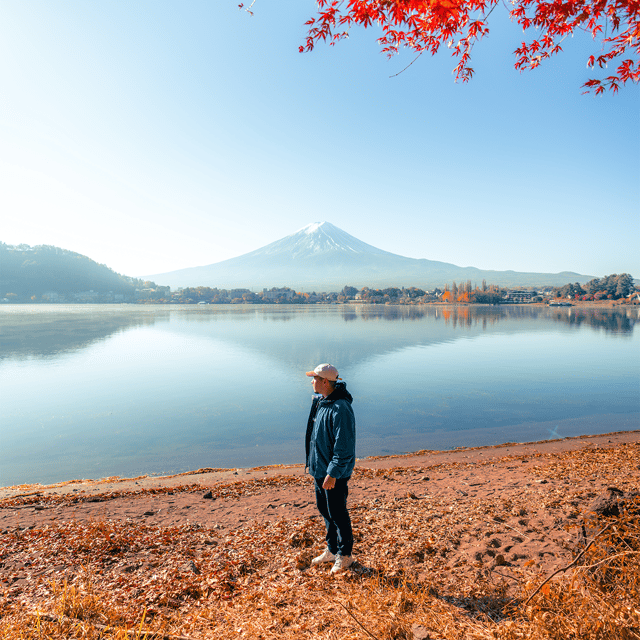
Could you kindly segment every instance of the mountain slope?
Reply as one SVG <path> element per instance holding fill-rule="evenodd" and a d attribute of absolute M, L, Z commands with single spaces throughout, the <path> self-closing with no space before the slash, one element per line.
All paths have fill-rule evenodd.
<path fill-rule="evenodd" d="M 554 274 L 483 270 L 472 267 L 459 267 L 452 264 L 424 259 L 409 258 L 388 252 L 365 243 L 328 222 L 310 224 L 295 233 L 249 253 L 210 265 L 151 275 L 144 277 L 173 288 L 192 286 L 205 286 L 223 288 L 259 288 L 279 286 L 289 286 L 297 290 L 318 291 L 339 290 L 346 286 L 381 288 L 391 286 L 415 286 L 425 288 L 441 287 L 447 283 L 471 280 L 475 284 L 480 284 L 482 280 L 503 286 L 557 286 L 572 282 L 585 282 L 593 277 L 570 272 Z"/>
<path fill-rule="evenodd" d="M 135 288 L 131 280 L 94 261 L 83 255 L 53 246 L 43 245 L 32 247 L 26 245 L 12 246 L 0 242 L 0 299 L 10 294 L 12 299 L 23 300 L 34 296 L 38 297 L 47 292 L 54 292 L 64 295 L 91 290 L 100 293 L 112 292 L 120 294 L 132 294 Z"/>

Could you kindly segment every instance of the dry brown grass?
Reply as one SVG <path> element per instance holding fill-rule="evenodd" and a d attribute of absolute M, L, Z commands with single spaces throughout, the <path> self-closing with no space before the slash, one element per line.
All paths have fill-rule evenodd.
<path fill-rule="evenodd" d="M 309 567 L 323 534 L 320 519 L 286 519 L 241 527 L 223 539 L 214 531 L 195 526 L 161 527 L 122 521 L 71 523 L 6 533 L 0 545 L 0 560 L 21 558 L 31 568 L 30 579 L 18 579 L 5 588 L 0 606 L 0 640 L 61 638 L 116 639 L 133 638 L 255 639 L 380 640 L 427 638 L 442 640 L 528 639 L 640 640 L 640 502 L 631 502 L 620 516 L 596 521 L 575 519 L 572 558 L 582 553 L 574 567 L 565 562 L 556 569 L 565 569 L 544 585 L 545 575 L 530 561 L 505 578 L 493 567 L 452 560 L 459 535 L 453 529 L 523 505 L 477 504 L 459 511 L 438 502 L 408 498 L 404 500 L 379 501 L 353 505 L 361 564 L 337 578 L 330 578 L 327 570 Z M 632 482 L 637 478 L 638 446 L 620 447 L 562 455 L 538 473 L 567 477 L 571 472 L 586 473 L 596 464 L 598 473 L 618 477 L 625 471 Z M 578 536 L 584 522 L 588 541 Z M 53 580 L 47 568 L 58 567 Z"/>

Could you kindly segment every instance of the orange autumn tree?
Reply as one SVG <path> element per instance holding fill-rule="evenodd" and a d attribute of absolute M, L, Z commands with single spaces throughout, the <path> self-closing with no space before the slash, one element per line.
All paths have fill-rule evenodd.
<path fill-rule="evenodd" d="M 537 68 L 544 60 L 562 51 L 563 40 L 580 30 L 591 34 L 599 49 L 585 61 L 589 68 L 605 69 L 610 65 L 617 65 L 614 72 L 601 78 L 588 80 L 583 87 L 598 94 L 608 90 L 617 92 L 621 85 L 640 81 L 640 0 L 511 0 L 507 2 L 496 0 L 317 0 L 318 14 L 307 22 L 308 30 L 305 44 L 300 47 L 300 51 L 311 51 L 319 41 L 333 45 L 345 38 L 352 27 L 380 27 L 383 35 L 377 39 L 384 53 L 393 57 L 402 46 L 413 50 L 419 55 L 426 52 L 435 55 L 444 44 L 459 61 L 454 69 L 456 80 L 468 81 L 472 78 L 471 51 L 476 42 L 489 33 L 489 17 L 497 7 L 507 10 L 512 20 L 522 27 L 525 33 L 535 31 L 535 36 L 515 50 L 515 68 L 521 70 Z"/>

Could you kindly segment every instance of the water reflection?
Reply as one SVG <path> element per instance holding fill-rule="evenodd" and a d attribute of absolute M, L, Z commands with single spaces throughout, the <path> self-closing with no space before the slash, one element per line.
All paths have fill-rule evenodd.
<path fill-rule="evenodd" d="M 0 307 L 0 360 L 7 359 L 48 358 L 78 351 L 105 340 L 114 335 L 136 327 L 153 325 L 160 320 L 169 318 L 169 313 L 161 310 L 149 312 L 142 309 L 134 313 L 126 307 L 106 306 L 32 306 L 22 305 L 14 307 L 4 306 Z"/>
<path fill-rule="evenodd" d="M 596 309 L 571 308 L 567 309 L 565 313 L 552 312 L 551 316 L 554 320 L 564 322 L 577 327 L 583 326 L 588 326 L 595 329 L 602 329 L 606 332 L 618 334 L 630 334 L 633 330 L 638 319 L 639 312 L 635 309 L 631 309 L 611 311 Z"/>
<path fill-rule="evenodd" d="M 81 350 L 121 332 L 139 327 L 171 322 L 171 317 L 190 324 L 234 324 L 234 331 L 227 332 L 230 340 L 242 342 L 248 346 L 259 344 L 262 350 L 272 344 L 274 353 L 283 353 L 282 341 L 265 341 L 266 336 L 253 325 L 260 318 L 266 326 L 271 323 L 289 323 L 302 320 L 315 327 L 321 326 L 325 320 L 331 323 L 338 317 L 345 325 L 358 321 L 391 323 L 432 320 L 434 324 L 429 326 L 429 336 L 412 334 L 415 345 L 451 339 L 451 335 L 442 336 L 436 327 L 438 323 L 457 330 L 477 329 L 487 331 L 500 326 L 501 331 L 514 332 L 531 330 L 531 325 L 527 321 L 561 323 L 573 328 L 587 327 L 620 336 L 632 334 L 640 314 L 639 309 L 565 308 L 557 309 L 521 306 L 507 307 L 485 306 L 408 306 L 350 305 L 313 307 L 299 306 L 294 308 L 250 305 L 193 307 L 92 305 L 80 306 L 7 305 L 0 307 L 0 360 L 10 358 L 48 357 Z M 383 332 L 385 343 L 379 345 L 382 352 L 407 346 L 406 337 Z M 246 324 L 252 324 L 251 333 L 246 335 L 235 330 Z M 361 351 L 357 343 L 351 351 Z M 361 343 L 357 334 L 350 338 Z M 337 328 L 331 325 L 332 333 Z"/>
<path fill-rule="evenodd" d="M 637 309 L 549 309 L 541 307 L 404 307 L 356 305 L 292 307 L 264 306 L 62 306 L 0 306 L 3 424 L 0 434 L 0 484 L 160 472 L 171 473 L 206 466 L 239 466 L 299 462 L 311 388 L 303 372 L 319 362 L 335 361 L 355 398 L 360 456 L 430 448 L 445 448 L 638 428 L 640 366 L 637 357 Z"/>

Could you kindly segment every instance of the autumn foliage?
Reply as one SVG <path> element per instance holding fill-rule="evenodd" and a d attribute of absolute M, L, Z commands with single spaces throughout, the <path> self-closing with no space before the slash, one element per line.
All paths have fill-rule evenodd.
<path fill-rule="evenodd" d="M 310 567 L 310 559 L 321 550 L 324 528 L 319 518 L 292 517 L 247 523 L 222 536 L 218 530 L 187 522 L 171 527 L 131 520 L 65 521 L 1 531 L 0 549 L 0 640 L 42 640 L 50 638 L 211 640 L 235 638 L 298 640 L 414 640 L 421 637 L 442 640 L 616 640 L 637 638 L 640 625 L 640 503 L 634 493 L 640 476 L 638 442 L 609 448 L 589 447 L 560 454 L 509 455 L 474 466 L 461 461 L 425 468 L 356 469 L 355 477 L 412 487 L 404 498 L 381 495 L 352 504 L 359 549 L 359 568 L 333 580 L 326 570 Z M 472 486 L 455 482 L 474 470 L 481 477 L 499 464 L 516 469 L 533 460 L 531 475 L 515 494 L 498 491 L 491 498 L 468 496 Z M 275 486 L 304 485 L 311 490 L 305 477 L 277 476 L 271 479 L 217 484 L 210 488 L 220 507 Z M 30 495 L 0 500 L 0 510 L 54 509 L 63 503 L 81 504 L 81 495 Z M 594 483 L 627 490 L 630 498 L 615 515 L 592 512 Z M 459 489 L 455 499 L 440 496 L 423 473 L 445 473 Z M 557 535 L 564 543 L 564 559 L 556 558 L 555 573 L 542 572 L 539 564 Z M 202 491 L 199 484 L 171 487 L 172 495 Z M 126 495 L 102 494 L 103 500 L 118 500 Z M 540 528 L 549 518 L 558 524 L 551 529 Z M 421 484 L 426 493 L 415 494 Z"/>
<path fill-rule="evenodd" d="M 524 33 L 535 33 L 534 37 L 522 43 L 515 51 L 515 68 L 521 70 L 536 68 L 545 60 L 562 51 L 562 44 L 568 36 L 581 31 L 593 36 L 595 51 L 586 62 L 588 68 L 604 70 L 610 65 L 616 65 L 615 71 L 598 79 L 590 79 L 583 85 L 587 91 L 594 90 L 596 94 L 609 90 L 615 93 L 628 82 L 637 83 L 640 78 L 640 0 L 512 0 L 509 4 L 493 0 L 317 0 L 318 14 L 307 22 L 308 34 L 299 51 L 311 51 L 318 42 L 327 42 L 332 45 L 347 37 L 351 27 L 379 27 L 383 33 L 378 39 L 383 53 L 393 57 L 402 46 L 411 49 L 420 55 L 425 52 L 435 55 L 444 44 L 458 61 L 454 69 L 455 78 L 465 82 L 470 80 L 474 72 L 471 63 L 471 53 L 475 43 L 489 33 L 489 18 L 496 8 L 508 11 L 510 18 L 522 28 Z"/>

